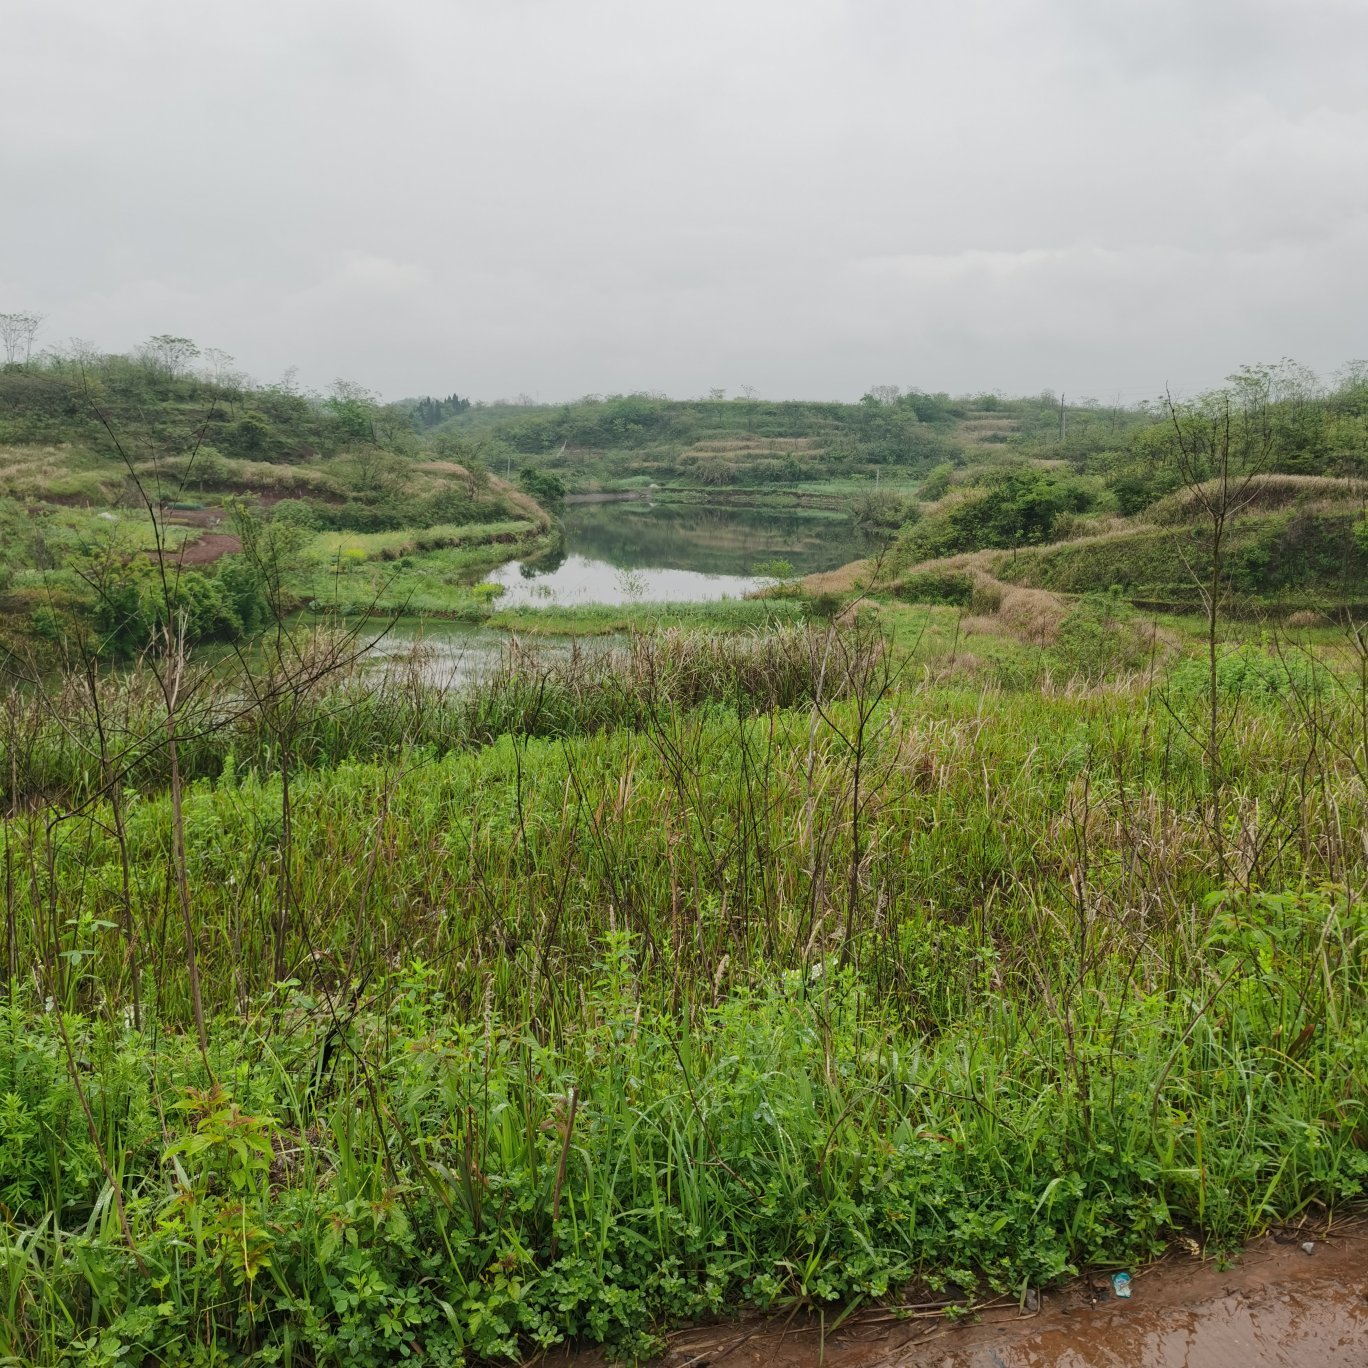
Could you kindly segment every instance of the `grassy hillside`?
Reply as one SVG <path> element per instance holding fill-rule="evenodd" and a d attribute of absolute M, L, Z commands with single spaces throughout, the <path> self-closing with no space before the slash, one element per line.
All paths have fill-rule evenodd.
<path fill-rule="evenodd" d="M 47 360 L 0 376 L 0 644 L 71 646 L 84 635 L 97 654 L 129 654 L 148 642 L 171 599 L 189 610 L 185 620 L 192 639 L 231 640 L 250 633 L 275 610 L 310 605 L 342 612 L 403 610 L 480 615 L 488 603 L 471 590 L 481 571 L 513 554 L 532 554 L 551 543 L 551 517 L 534 499 L 472 461 L 462 464 L 421 436 L 406 409 L 381 405 L 355 386 L 339 385 L 327 398 L 197 374 L 154 354 Z"/>
<path fill-rule="evenodd" d="M 1270 478 L 1258 482 L 1263 494 L 1233 517 L 1224 548 L 1223 580 L 1228 608 L 1247 611 L 1281 605 L 1293 609 L 1363 604 L 1368 593 L 1368 539 L 1364 535 L 1365 485 L 1354 480 Z M 1140 517 L 1076 521 L 1068 538 L 1007 550 L 993 549 L 922 563 L 912 574 L 973 564 L 1005 581 L 1073 595 L 1117 591 L 1136 604 L 1178 611 L 1198 609 L 1212 570 L 1209 530 L 1185 500 L 1170 498 Z"/>
<path fill-rule="evenodd" d="M 957 453 L 956 428 L 974 410 L 971 402 L 916 393 L 891 404 L 769 402 L 756 399 L 677 401 L 641 395 L 591 399 L 556 407 L 472 409 L 448 421 L 445 432 L 500 447 L 509 460 L 554 472 L 572 492 L 595 489 L 631 489 L 653 484 L 668 490 L 746 491 L 755 494 L 792 489 L 815 495 L 872 487 L 876 472 L 900 482 Z"/>
<path fill-rule="evenodd" d="M 1280 367 L 1242 373 L 1227 390 L 1156 410 L 1118 436 L 1097 423 L 1071 438 L 1022 435 L 1015 460 L 941 468 L 928 477 L 900 532 L 893 574 L 957 569 L 968 555 L 976 567 L 1002 580 L 1068 594 L 1111 592 L 1152 607 L 1195 608 L 1216 596 L 1228 607 L 1247 612 L 1270 608 L 1362 608 L 1368 596 L 1368 385 L 1352 377 L 1334 390 L 1309 392 L 1289 387 L 1301 373 Z"/>

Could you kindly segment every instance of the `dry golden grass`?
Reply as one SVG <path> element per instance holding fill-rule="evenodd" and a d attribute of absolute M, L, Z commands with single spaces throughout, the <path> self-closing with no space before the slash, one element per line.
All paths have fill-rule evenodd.
<path fill-rule="evenodd" d="M 1008 632 L 1020 640 L 1035 645 L 1046 646 L 1054 644 L 1069 610 L 1068 604 L 1057 595 L 1045 590 L 1025 588 L 1004 585 L 996 615 Z"/>
<path fill-rule="evenodd" d="M 932 570 L 943 571 L 963 571 L 977 581 L 979 577 L 996 583 L 996 577 L 992 575 L 991 569 L 1002 552 L 996 549 L 985 549 L 976 551 L 959 553 L 946 557 L 929 559 L 907 567 L 912 572 Z"/>
<path fill-rule="evenodd" d="M 1053 527 L 1055 542 L 1066 541 L 1072 542 L 1107 539 L 1119 534 L 1133 535 L 1139 525 L 1134 521 L 1120 515 L 1110 515 L 1088 519 L 1080 515 L 1066 515 L 1061 519 L 1057 518 Z"/>
<path fill-rule="evenodd" d="M 1360 479 L 1274 473 L 1255 476 L 1246 489 L 1237 483 L 1236 512 L 1246 515 L 1278 511 L 1296 504 L 1314 511 L 1325 511 L 1349 504 L 1361 504 L 1368 495 L 1368 486 Z M 1169 523 L 1189 519 L 1202 513 L 1201 495 L 1215 493 L 1218 485 L 1213 480 L 1197 490 L 1181 490 L 1160 501 L 1149 512 L 1154 521 Z"/>
<path fill-rule="evenodd" d="M 123 469 L 112 463 L 102 464 L 87 453 L 65 444 L 53 445 L 0 446 L 0 494 L 19 499 L 27 498 L 72 504 L 109 502 L 116 498 L 123 482 Z"/>
<path fill-rule="evenodd" d="M 439 460 L 419 463 L 414 468 L 419 471 L 449 475 L 468 480 L 470 476 L 469 470 L 461 464 L 451 461 Z"/>
<path fill-rule="evenodd" d="M 962 648 L 957 648 L 949 654 L 937 657 L 923 666 L 923 679 L 932 683 L 981 674 L 988 668 L 986 662 L 979 656 Z"/>
<path fill-rule="evenodd" d="M 530 519 L 541 529 L 550 526 L 550 516 L 533 498 L 497 476 L 489 475 L 489 484 L 491 488 L 505 497 L 510 504 Z"/>
<path fill-rule="evenodd" d="M 913 572 L 933 568 L 939 571 L 960 572 L 968 576 L 973 585 L 973 614 L 965 618 L 960 630 L 974 632 L 1001 632 L 1031 644 L 1046 646 L 1057 641 L 1060 628 L 1070 609 L 1069 600 L 1047 590 L 1018 586 L 999 579 L 991 571 L 999 552 L 979 551 L 922 563 L 912 568 Z"/>
<path fill-rule="evenodd" d="M 921 513 L 924 518 L 934 517 L 960 504 L 982 497 L 982 491 L 972 486 L 961 486 L 952 483 L 947 493 L 937 500 L 921 503 Z"/>
<path fill-rule="evenodd" d="M 869 560 L 857 560 L 832 571 L 818 573 L 807 576 L 801 582 L 802 591 L 808 595 L 835 594 L 851 593 L 865 585 L 871 568 Z"/>
<path fill-rule="evenodd" d="M 63 463 L 68 459 L 71 449 L 69 445 L 0 446 L 0 474 L 8 473 L 31 468 L 36 465 L 48 464 L 60 459 Z"/>

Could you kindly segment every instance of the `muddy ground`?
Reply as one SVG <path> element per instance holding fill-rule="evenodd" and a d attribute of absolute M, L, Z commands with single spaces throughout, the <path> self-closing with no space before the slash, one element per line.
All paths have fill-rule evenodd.
<path fill-rule="evenodd" d="M 239 552 L 241 548 L 240 538 L 229 534 L 215 533 L 205 533 L 193 542 L 187 542 L 176 552 L 174 559 L 187 566 L 199 566 L 213 563 L 224 555 Z"/>
<path fill-rule="evenodd" d="M 1130 1300 L 1115 1298 L 1108 1276 L 1093 1276 L 1033 1299 L 1033 1312 L 1013 1304 L 990 1305 L 966 1322 L 951 1324 L 940 1310 L 859 1312 L 825 1335 L 820 1320 L 759 1319 L 672 1334 L 663 1368 L 996 1368 L 1264 1368 L 1265 1364 L 1317 1368 L 1368 1368 L 1368 1225 L 1314 1239 L 1313 1253 L 1302 1248 L 1306 1236 L 1259 1241 L 1226 1270 L 1214 1262 L 1173 1255 L 1134 1273 Z"/>

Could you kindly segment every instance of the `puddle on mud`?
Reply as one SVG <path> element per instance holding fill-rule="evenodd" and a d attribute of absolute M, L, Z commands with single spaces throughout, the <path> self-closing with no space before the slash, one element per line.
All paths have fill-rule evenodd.
<path fill-rule="evenodd" d="M 976 1323 L 948 1324 L 937 1313 L 900 1321 L 879 1310 L 854 1315 L 823 1341 L 817 1321 L 756 1320 L 690 1330 L 674 1335 L 661 1368 L 1267 1368 L 1364 1368 L 1368 1363 L 1368 1230 L 1360 1229 L 1318 1244 L 1310 1257 L 1297 1245 L 1260 1240 L 1229 1270 L 1175 1256 L 1135 1273 L 1131 1300 L 1090 1299 L 1089 1285 L 1081 1281 L 1041 1297 L 1039 1313 L 1023 1317 L 1015 1306 L 984 1309 Z M 1091 1284 L 1100 1294 L 1107 1281 L 1096 1277 Z M 586 1366 L 591 1356 L 570 1356 Z"/>

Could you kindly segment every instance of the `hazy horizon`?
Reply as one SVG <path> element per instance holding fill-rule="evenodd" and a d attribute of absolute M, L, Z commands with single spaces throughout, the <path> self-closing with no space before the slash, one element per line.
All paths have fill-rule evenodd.
<path fill-rule="evenodd" d="M 589 393 L 656 391 L 680 398 L 752 385 L 763 398 L 853 399 L 876 383 L 955 392 L 1055 393 L 1124 401 L 1215 384 L 1240 364 L 1292 356 L 1323 374 L 1368 351 L 1368 84 L 1361 77 L 1368 7 L 1348 0 L 1085 3 L 1079 0 L 841 3 L 837 0 L 644 6 L 609 0 L 322 5 L 245 3 L 226 10 L 54 0 L 7 7 L 0 68 L 10 119 L 0 158 L 8 204 L 0 219 L 0 309 L 44 313 L 40 346 L 79 336 L 113 352 L 165 331 L 225 350 L 261 382 L 294 365 L 311 388 L 343 375 L 393 398 L 424 393 L 561 401 Z"/>

